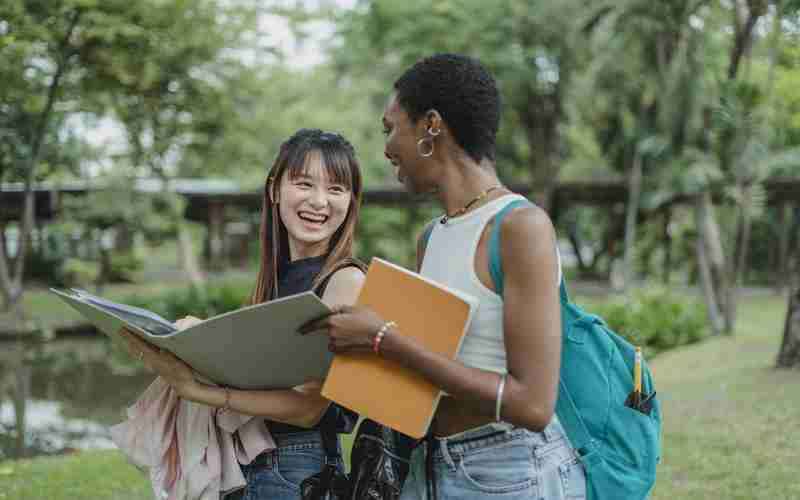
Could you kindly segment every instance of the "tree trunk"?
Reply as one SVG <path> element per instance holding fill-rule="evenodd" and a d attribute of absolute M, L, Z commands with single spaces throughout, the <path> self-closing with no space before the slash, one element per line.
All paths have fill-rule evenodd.
<path fill-rule="evenodd" d="M 776 364 L 778 368 L 800 368 L 800 272 L 798 272 L 798 279 L 795 280 L 795 285 L 789 296 L 789 302 L 785 324 L 782 344 L 778 355 Z"/>
<path fill-rule="evenodd" d="M 200 268 L 197 257 L 194 252 L 190 234 L 182 212 L 182 204 L 173 201 L 169 214 L 177 235 L 177 248 L 179 264 L 182 266 L 184 272 L 193 286 L 200 287 L 205 283 L 205 277 Z M 178 196 L 172 189 L 172 183 L 170 178 L 159 168 L 153 168 L 162 182 L 162 192 L 167 196 Z"/>
<path fill-rule="evenodd" d="M 635 251 L 637 220 L 641 194 L 642 174 L 642 166 L 641 155 L 635 150 L 629 178 L 628 200 L 626 206 L 625 242 L 623 262 L 624 262 L 623 281 L 623 290 L 629 290 L 635 278 Z"/>
<path fill-rule="evenodd" d="M 24 347 L 20 341 L 19 353 L 16 360 L 13 365 L 15 382 L 14 393 L 14 405 L 15 415 L 16 437 L 15 441 L 16 447 L 16 458 L 23 458 L 26 453 L 26 406 L 28 397 L 30 392 L 31 374 L 31 367 L 24 364 Z"/>
<path fill-rule="evenodd" d="M 745 55 L 750 49 L 753 39 L 753 34 L 759 18 L 766 14 L 767 8 L 767 0 L 749 0 L 746 2 L 748 7 L 748 13 L 745 19 L 742 19 L 742 15 L 740 9 L 739 0 L 733 0 L 734 12 L 733 20 L 735 30 L 733 47 L 732 45 L 728 69 L 728 78 L 732 80 L 737 76 L 740 64 Z"/>
<path fill-rule="evenodd" d="M 662 239 L 663 243 L 664 257 L 662 275 L 662 283 L 665 285 L 669 285 L 672 268 L 672 238 L 670 228 L 672 213 L 672 209 L 668 208 L 664 211 L 664 217 Z"/>
<path fill-rule="evenodd" d="M 741 190 L 743 196 L 738 219 L 736 246 L 734 255 L 730 262 L 732 267 L 729 275 L 732 281 L 727 288 L 727 292 L 725 312 L 725 330 L 726 334 L 732 334 L 734 328 L 740 289 L 743 283 L 747 265 L 747 260 L 752 224 L 752 185 L 742 185 Z"/>
<path fill-rule="evenodd" d="M 587 265 L 583 258 L 581 251 L 582 247 L 582 244 L 577 231 L 577 224 L 573 223 L 569 223 L 567 232 L 570 243 L 573 249 L 579 269 L 579 274 L 584 275 L 587 271 Z"/>
<path fill-rule="evenodd" d="M 221 202 L 210 202 L 208 209 L 207 232 L 207 241 L 208 255 L 207 264 L 209 269 L 218 271 L 223 269 L 225 265 L 225 250 L 224 246 L 225 238 L 225 229 L 224 206 Z"/>
<path fill-rule="evenodd" d="M 205 278 L 198 265 L 196 256 L 194 252 L 190 234 L 184 220 L 176 221 L 178 242 L 178 256 L 183 267 L 184 271 L 192 284 L 199 287 L 205 282 Z"/>
<path fill-rule="evenodd" d="M 776 274 L 774 280 L 774 284 L 778 293 L 782 293 L 788 289 L 790 284 L 789 276 L 789 269 L 788 265 L 791 235 L 791 231 L 793 226 L 793 217 L 794 213 L 790 202 L 787 201 L 780 205 L 778 217 L 779 222 L 778 227 L 779 234 L 778 239 Z"/>
<path fill-rule="evenodd" d="M 744 186 L 743 190 L 745 199 L 742 205 L 739 228 L 734 246 L 734 251 L 728 265 L 722 268 L 722 274 L 717 275 L 720 293 L 717 295 L 724 300 L 721 304 L 724 320 L 724 333 L 729 335 L 733 334 L 735 323 L 736 308 L 741 278 L 740 257 L 747 255 L 745 247 L 749 241 L 750 221 L 749 204 L 751 203 L 749 186 Z M 749 51 L 753 41 L 755 27 L 759 19 L 767 13 L 767 2 L 763 0 L 747 0 L 748 13 L 743 17 L 739 0 L 734 0 L 733 5 L 734 41 L 729 58 L 728 75 L 728 80 L 732 81 L 737 78 L 742 60 Z M 731 134 L 723 132 L 720 140 L 719 153 L 721 166 L 723 171 L 729 171 L 731 157 L 735 140 Z"/>
<path fill-rule="evenodd" d="M 711 198 L 709 193 L 700 193 L 695 200 L 695 220 L 697 228 L 696 253 L 701 285 L 709 319 L 713 334 L 717 335 L 722 332 L 724 324 L 717 298 L 717 289 L 712 271 L 715 258 L 711 255 L 714 251 L 709 251 L 709 241 L 713 239 L 711 227 L 708 223 Z"/>
<path fill-rule="evenodd" d="M 552 202 L 552 197 L 558 177 L 558 159 L 560 155 L 561 145 L 561 134 L 559 128 L 563 118 L 562 88 L 566 83 L 568 75 L 563 60 L 557 87 L 549 94 L 542 94 L 531 87 L 526 88 L 528 107 L 520 117 L 523 124 L 531 151 L 531 171 L 532 175 L 531 194 L 531 199 L 547 212 L 551 214 Z"/>
<path fill-rule="evenodd" d="M 544 150 L 533 154 L 531 196 L 532 201 L 550 214 L 551 212 L 554 191 L 557 180 L 557 174 L 551 154 L 547 151 L 548 147 L 545 144 Z"/>

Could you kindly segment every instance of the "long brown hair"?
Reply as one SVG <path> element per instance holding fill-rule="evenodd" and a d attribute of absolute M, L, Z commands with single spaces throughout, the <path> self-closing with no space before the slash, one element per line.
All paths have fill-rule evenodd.
<path fill-rule="evenodd" d="M 359 166 L 353 146 L 341 135 L 314 129 L 301 129 L 283 143 L 266 179 L 263 194 L 260 233 L 260 267 L 255 288 L 251 298 L 251 304 L 261 303 L 277 297 L 278 268 L 290 260 L 287 228 L 280 217 L 278 205 L 271 202 L 270 189 L 275 195 L 284 175 L 288 174 L 293 178 L 304 173 L 310 153 L 319 152 L 327 174 L 332 181 L 348 187 L 352 193 L 346 219 L 330 238 L 327 256 L 320 272 L 315 278 L 312 287 L 316 287 L 323 278 L 342 260 L 351 256 L 355 230 L 358 219 L 362 196 L 362 180 Z"/>

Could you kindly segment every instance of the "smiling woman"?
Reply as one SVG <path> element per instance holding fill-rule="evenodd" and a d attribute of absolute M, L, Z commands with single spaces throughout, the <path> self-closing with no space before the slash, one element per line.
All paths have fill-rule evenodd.
<path fill-rule="evenodd" d="M 317 323 L 317 329 L 327 332 L 336 354 L 356 351 L 372 344 L 382 356 L 413 371 L 446 394 L 441 398 L 430 427 L 427 446 L 418 446 L 411 455 L 409 474 L 401 499 L 480 499 L 499 494 L 505 499 L 586 499 L 585 471 L 555 412 L 560 370 L 562 331 L 559 292 L 561 272 L 554 228 L 546 212 L 527 203 L 499 183 L 495 168 L 496 139 L 500 118 L 500 93 L 495 79 L 478 60 L 459 54 L 437 54 L 416 62 L 397 79 L 382 117 L 386 156 L 410 193 L 434 193 L 445 213 L 431 222 L 418 244 L 418 266 L 420 275 L 475 297 L 479 303 L 455 360 L 421 346 L 399 326 L 366 307 L 344 308 Z M 501 257 L 507 278 L 504 290 L 497 287 L 489 265 L 491 248 Z"/>
<path fill-rule="evenodd" d="M 284 175 L 273 201 L 279 205 L 280 216 L 289 234 L 290 253 L 295 259 L 317 257 L 325 253 L 331 238 L 346 218 L 353 194 L 345 179 L 333 179 L 326 170 L 322 155 L 318 150 L 308 154 L 302 171 L 291 170 Z"/>
<path fill-rule="evenodd" d="M 352 245 L 361 202 L 362 184 L 360 171 L 353 147 L 342 135 L 314 129 L 301 129 L 284 142 L 269 172 L 264 186 L 260 234 L 261 251 L 259 271 L 251 302 L 255 304 L 311 290 L 331 307 L 354 304 L 364 280 L 364 265 L 352 258 Z M 238 452 L 222 461 L 239 459 L 246 486 L 225 497 L 229 499 L 299 499 L 301 480 L 320 471 L 324 462 L 343 468 L 336 433 L 350 432 L 355 423 L 356 415 L 331 403 L 320 395 L 321 383 L 316 380 L 290 390 L 246 391 L 205 385 L 195 380 L 191 368 L 167 352 L 160 352 L 131 335 L 127 337 L 131 353 L 157 372 L 181 399 L 260 418 L 255 419 L 260 428 L 266 427 L 276 444 L 254 457 Z M 204 437 L 181 436 L 176 438 L 201 449 Z M 192 478 L 189 470 L 180 479 L 195 489 L 202 478 Z M 185 328 L 200 320 L 189 317 L 177 321 L 178 328 Z M 256 440 L 241 443 L 247 454 L 254 448 Z M 245 441 L 253 434 L 245 432 L 241 426 L 238 439 Z M 157 442 L 164 437 L 154 435 L 151 449 L 160 449 Z M 232 339 L 221 339 L 222 346 Z M 270 334 L 265 324 L 264 336 Z M 141 423 L 129 427 L 141 428 Z"/>

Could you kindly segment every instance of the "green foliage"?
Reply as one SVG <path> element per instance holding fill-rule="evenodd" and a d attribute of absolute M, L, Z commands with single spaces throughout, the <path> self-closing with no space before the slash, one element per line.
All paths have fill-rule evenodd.
<path fill-rule="evenodd" d="M 587 14 L 583 2 L 570 0 L 558 2 L 531 2 L 515 0 L 489 2 L 470 0 L 431 2 L 424 0 L 397 2 L 389 0 L 373 0 L 341 15 L 337 22 L 342 43 L 333 49 L 335 64 L 347 77 L 382 81 L 381 86 L 368 88 L 375 103 L 373 116 L 378 117 L 391 90 L 391 84 L 406 67 L 423 57 L 438 52 L 458 52 L 478 57 L 499 79 L 505 105 L 498 146 L 498 169 L 503 177 L 519 180 L 546 179 L 558 174 L 551 163 L 563 158 L 566 147 L 561 138 L 561 127 L 565 122 L 564 106 L 576 67 L 583 62 L 587 44 L 578 34 L 580 23 Z"/>
<path fill-rule="evenodd" d="M 505 103 L 498 147 L 498 169 L 503 181 L 541 183 L 557 177 L 582 180 L 626 173 L 635 154 L 641 154 L 645 173 L 641 209 L 651 213 L 680 198 L 712 188 L 728 208 L 738 208 L 753 193 L 752 213 L 762 223 L 775 224 L 758 183 L 772 175 L 797 175 L 800 139 L 797 1 L 774 3 L 783 17 L 770 27 L 771 14 L 761 19 L 736 79 L 729 81 L 727 71 L 735 33 L 732 2 L 644 1 L 586 3 L 578 0 L 560 2 L 451 0 L 361 1 L 352 9 L 338 10 L 329 2 L 288 2 L 145 0 L 139 2 L 68 0 L 29 2 L 6 0 L 0 11 L 0 180 L 21 180 L 35 149 L 37 126 L 44 126 L 35 179 L 72 178 L 110 172 L 129 183 L 134 176 L 226 176 L 259 188 L 281 142 L 299 127 L 318 127 L 343 132 L 356 147 L 368 189 L 395 185 L 384 156 L 379 116 L 400 71 L 421 57 L 439 51 L 456 51 L 479 57 L 498 78 Z M 145 200 L 129 194 L 123 185 L 76 204 L 66 217 L 83 226 L 86 240 L 98 239 L 97 230 L 125 228 L 155 242 L 174 236 L 182 206 L 169 192 Z M 356 245 L 362 258 L 379 255 L 413 266 L 414 238 L 431 212 L 425 206 L 416 213 L 373 207 L 365 208 Z M 307 68 L 271 45 L 259 23 L 266 12 L 288 19 L 300 40 L 322 38 L 323 63 Z M 615 225 L 618 211 L 580 208 L 581 215 L 560 224 L 573 225 L 594 254 L 620 253 L 609 247 L 622 238 Z M 106 150 L 85 144 L 86 130 L 110 120 L 119 125 L 126 142 L 123 149 Z M 640 228 L 646 273 L 653 269 L 657 231 Z M 675 266 L 691 267 L 694 253 L 689 239 L 674 257 Z M 60 69 L 62 76 L 49 117 L 45 116 L 49 86 Z M 58 262 L 38 260 L 30 275 L 54 275 Z M 326 40 L 318 22 L 333 22 L 333 36 Z M 733 181 L 751 180 L 757 185 L 746 193 Z M 695 234 L 689 229 L 676 232 L 676 239 Z M 723 227 L 723 236 L 736 233 Z"/>
<path fill-rule="evenodd" d="M 225 283 L 220 285 L 210 284 L 201 289 L 193 286 L 160 294 L 146 295 L 133 295 L 122 300 L 126 303 L 149 309 L 168 319 L 175 319 L 190 315 L 201 318 L 207 318 L 243 307 L 248 303 L 251 290 L 244 286 Z"/>
<path fill-rule="evenodd" d="M 114 253 L 109 256 L 109 267 L 106 271 L 107 273 L 104 278 L 109 282 L 117 283 L 122 282 L 135 282 L 137 278 L 137 273 L 143 269 L 144 263 L 142 258 L 132 251 L 122 253 Z"/>
<path fill-rule="evenodd" d="M 100 272 L 100 265 L 96 262 L 91 262 L 75 258 L 67 258 L 61 266 L 60 277 L 60 283 L 66 286 L 74 286 L 87 287 L 92 284 L 96 283 Z"/>
<path fill-rule="evenodd" d="M 636 290 L 628 297 L 621 297 L 596 307 L 591 311 L 602 317 L 612 329 L 636 345 L 642 346 L 646 354 L 653 355 L 680 346 L 700 341 L 708 335 L 705 309 L 699 300 L 679 294 L 669 289 L 655 287 Z"/>
<path fill-rule="evenodd" d="M 32 280 L 48 284 L 51 286 L 61 286 L 65 284 L 63 280 L 63 267 L 65 259 L 64 255 L 50 254 L 40 251 L 35 251 L 30 254 L 28 258 L 28 265 L 26 266 L 24 276 L 26 280 Z"/>
<path fill-rule="evenodd" d="M 416 267 L 416 248 L 417 239 L 422 232 L 424 225 L 428 223 L 434 215 L 442 213 L 430 204 L 423 204 L 411 209 L 401 210 L 396 207 L 387 207 L 369 206 L 362 209 L 356 240 L 356 255 L 367 262 L 374 256 L 386 259 L 412 269 Z"/>

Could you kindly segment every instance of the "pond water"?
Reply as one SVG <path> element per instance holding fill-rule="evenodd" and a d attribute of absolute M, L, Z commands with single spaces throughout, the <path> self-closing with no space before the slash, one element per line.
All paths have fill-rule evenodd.
<path fill-rule="evenodd" d="M 146 372 L 104 337 L 91 335 L 43 342 L 0 341 L 0 460 L 13 458 L 66 453 L 78 449 L 112 448 L 108 427 L 123 420 L 125 410 L 152 381 L 154 376 Z M 25 441 L 20 443 L 17 425 L 18 415 L 23 415 L 22 431 Z"/>

